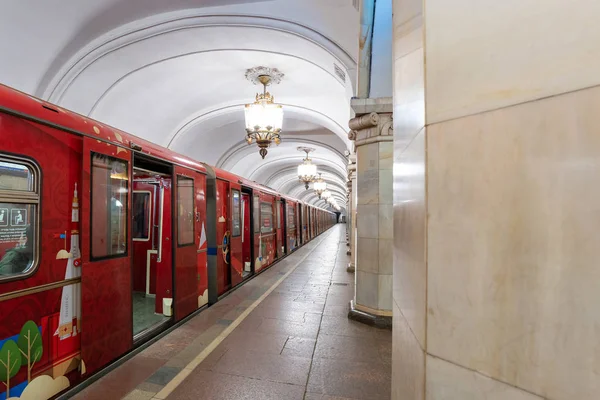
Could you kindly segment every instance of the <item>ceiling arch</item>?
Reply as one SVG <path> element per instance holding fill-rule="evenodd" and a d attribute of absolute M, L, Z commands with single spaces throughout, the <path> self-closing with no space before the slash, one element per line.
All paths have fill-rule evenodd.
<path fill-rule="evenodd" d="M 304 156 L 295 150 L 297 146 L 314 147 L 317 151 L 311 156 L 322 169 L 340 206 L 344 205 L 346 168 L 344 152 L 351 147 L 346 134 L 348 120 L 352 117 L 350 99 L 355 94 L 358 47 L 358 13 L 349 0 L 307 0 L 291 2 L 287 0 L 173 0 L 166 2 L 139 0 L 101 0 L 83 3 L 75 0 L 48 0 L 40 4 L 34 0 L 24 0 L 7 5 L 9 12 L 0 17 L 0 32 L 6 37 L 28 25 L 28 37 L 44 37 L 45 41 L 0 43 L 0 50 L 6 57 L 0 72 L 2 82 L 184 154 L 288 193 L 302 194 L 293 182 L 295 168 Z M 284 128 L 281 145 L 271 147 L 265 161 L 259 157 L 256 146 L 242 142 L 245 135 L 243 105 L 252 101 L 259 88 L 244 79 L 245 70 L 259 65 L 278 68 L 286 75 L 280 85 L 269 88 L 277 102 L 284 105 Z M 74 12 L 66 19 L 56 12 L 58 8 Z M 319 203 L 314 198 L 307 194 L 307 201 Z"/>

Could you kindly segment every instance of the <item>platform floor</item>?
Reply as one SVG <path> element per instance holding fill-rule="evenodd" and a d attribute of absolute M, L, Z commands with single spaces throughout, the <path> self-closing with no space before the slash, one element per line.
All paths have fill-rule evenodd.
<path fill-rule="evenodd" d="M 347 262 L 345 239 L 345 225 L 339 224 L 314 240 L 149 347 L 78 394 L 74 399 L 99 400 L 114 399 L 141 400 L 160 399 L 179 400 L 282 399 L 329 400 L 358 399 L 389 399 L 391 395 L 391 332 L 370 327 L 347 319 L 348 305 L 354 290 L 354 275 L 346 272 Z"/>

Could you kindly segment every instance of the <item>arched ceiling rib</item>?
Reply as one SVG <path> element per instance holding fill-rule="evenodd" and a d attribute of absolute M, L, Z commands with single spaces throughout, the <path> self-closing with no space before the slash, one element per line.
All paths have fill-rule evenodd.
<path fill-rule="evenodd" d="M 100 0 L 96 2 L 81 2 L 73 0 L 22 1 L 9 3 L 0 20 L 0 32 L 7 37 L 28 27 L 24 40 L 0 43 L 0 50 L 4 56 L 0 76 L 2 82 L 200 160 L 223 168 L 290 194 L 303 195 L 292 181 L 303 155 L 295 150 L 297 146 L 315 147 L 312 159 L 323 171 L 340 206 L 344 207 L 346 166 L 344 152 L 350 145 L 346 135 L 347 122 L 351 116 L 350 99 L 354 94 L 357 55 L 358 13 L 349 0 L 258 1 L 254 0 L 173 0 L 166 2 L 139 0 Z M 259 158 L 256 147 L 244 143 L 243 104 L 251 102 L 259 88 L 244 79 L 245 69 L 260 65 L 278 68 L 286 75 L 281 84 L 270 88 L 277 102 L 284 105 L 285 117 L 281 145 L 271 147 L 265 161 Z M 309 194 L 304 194 L 308 202 L 319 202 Z"/>

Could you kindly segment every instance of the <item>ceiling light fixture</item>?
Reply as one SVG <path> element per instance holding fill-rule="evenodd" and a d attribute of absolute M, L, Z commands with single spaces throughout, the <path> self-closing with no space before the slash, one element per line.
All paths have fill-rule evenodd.
<path fill-rule="evenodd" d="M 275 68 L 261 67 L 250 68 L 246 72 L 246 79 L 254 83 L 263 85 L 263 94 L 256 94 L 256 98 L 254 103 L 245 105 L 246 140 L 250 145 L 254 140 L 260 149 L 259 152 L 263 160 L 272 141 L 278 146 L 280 142 L 280 133 L 282 129 L 283 117 L 283 107 L 279 104 L 274 103 L 274 97 L 267 90 L 267 86 L 280 83 L 284 74 Z"/>
<path fill-rule="evenodd" d="M 319 173 L 319 177 L 316 181 L 315 179 L 313 186 L 315 191 L 319 198 L 320 200 L 322 195 L 322 194 L 327 188 L 327 184 L 325 180 L 321 177 L 321 173 Z"/>
<path fill-rule="evenodd" d="M 317 177 L 317 165 L 313 164 L 308 154 L 316 149 L 305 147 L 298 147 L 297 150 L 299 151 L 306 152 L 306 157 L 303 161 L 303 163 L 298 166 L 298 177 L 300 181 L 304 182 L 306 190 L 308 190 L 310 182 L 314 181 Z"/>

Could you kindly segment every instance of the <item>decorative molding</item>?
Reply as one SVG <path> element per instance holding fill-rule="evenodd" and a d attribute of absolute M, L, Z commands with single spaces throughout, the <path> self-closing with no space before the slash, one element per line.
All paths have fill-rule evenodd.
<path fill-rule="evenodd" d="M 291 21 L 272 17 L 234 14 L 214 14 L 198 15 L 197 10 L 185 10 L 187 11 L 165 13 L 141 20 L 135 21 L 112 30 L 93 40 L 78 51 L 66 62 L 55 67 L 51 66 L 41 79 L 35 92 L 36 96 L 47 100 L 58 105 L 63 95 L 74 80 L 86 69 L 97 60 L 121 48 L 140 41 L 174 31 L 204 27 L 215 27 L 225 26 L 257 28 L 278 31 L 293 35 L 313 43 L 326 51 L 349 70 L 356 68 L 357 62 L 347 51 L 334 41 L 317 31 L 307 26 Z"/>
<path fill-rule="evenodd" d="M 267 84 L 267 86 L 273 84 L 279 84 L 285 75 L 276 68 L 272 68 L 261 66 L 257 66 L 247 70 L 245 75 L 246 79 L 256 85 L 262 85 L 258 77 L 265 76 L 269 76 L 270 80 Z"/>
<path fill-rule="evenodd" d="M 371 143 L 393 141 L 393 113 L 379 113 L 371 112 L 354 118 L 349 121 L 349 126 L 352 130 L 348 133 L 348 138 L 354 141 L 355 146 L 359 146 Z"/>
<path fill-rule="evenodd" d="M 349 128 L 353 131 L 357 131 L 373 127 L 379 125 L 380 115 L 374 112 L 371 113 L 359 116 L 354 118 L 349 121 Z"/>

